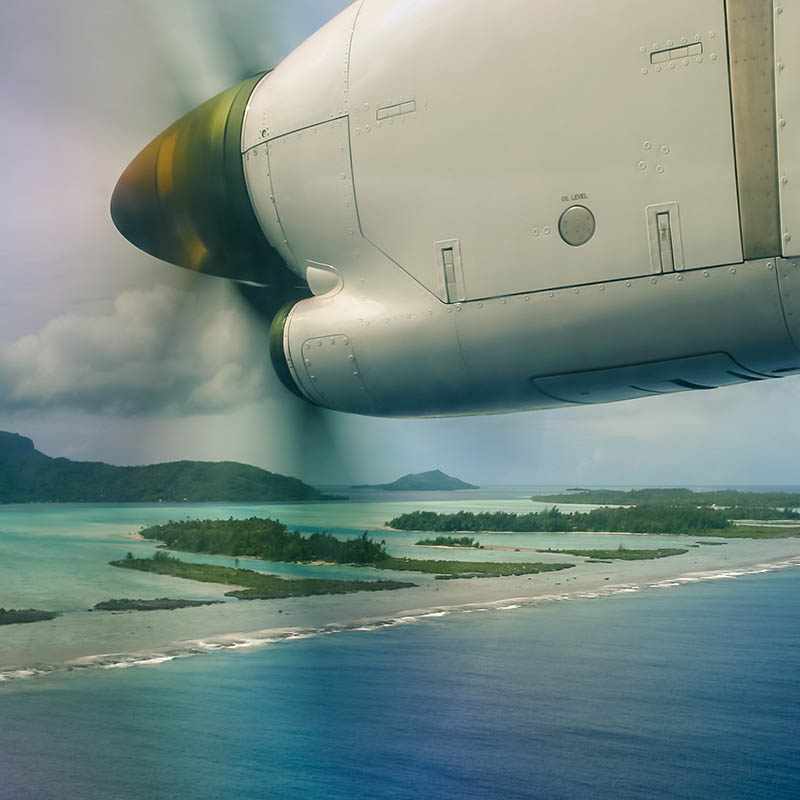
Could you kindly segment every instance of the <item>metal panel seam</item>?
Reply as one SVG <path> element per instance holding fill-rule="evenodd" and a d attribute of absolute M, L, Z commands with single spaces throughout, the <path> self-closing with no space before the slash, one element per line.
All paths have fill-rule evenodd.
<path fill-rule="evenodd" d="M 331 123 L 343 120 L 348 119 L 348 114 L 342 115 L 306 125 L 291 131 L 286 132 L 275 136 L 264 139 L 241 153 L 243 155 L 260 146 L 266 143 L 268 144 L 289 136 L 309 130 L 324 124 Z"/>
<path fill-rule="evenodd" d="M 444 305 L 438 295 L 426 286 L 417 278 L 409 272 L 365 235 L 362 226 L 359 205 L 352 151 L 352 139 L 350 127 L 351 121 L 348 115 L 347 137 L 348 149 L 350 156 L 350 165 L 352 180 L 353 199 L 357 223 L 359 228 L 359 232 L 363 240 L 368 243 L 389 260 L 393 264 L 396 266 L 441 305 Z"/>
<path fill-rule="evenodd" d="M 348 41 L 347 52 L 346 77 L 346 84 L 345 91 L 349 106 L 350 67 L 351 59 L 352 45 L 359 16 L 366 0 L 362 0 L 356 12 L 352 25 L 350 37 Z"/>
<path fill-rule="evenodd" d="M 272 169 L 269 148 L 270 150 L 270 142 L 265 142 L 265 153 L 267 160 L 267 165 L 269 181 L 269 189 L 270 195 L 275 211 L 276 218 L 287 249 L 288 249 L 296 266 L 300 268 L 297 258 L 289 241 L 282 223 L 272 180 Z"/>

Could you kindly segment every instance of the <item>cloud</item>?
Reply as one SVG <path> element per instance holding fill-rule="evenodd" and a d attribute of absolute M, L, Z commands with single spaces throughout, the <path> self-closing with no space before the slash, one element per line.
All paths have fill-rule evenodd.
<path fill-rule="evenodd" d="M 123 292 L 115 300 L 110 314 L 89 316 L 71 313 L 52 320 L 40 332 L 0 346 L 0 409 L 10 411 L 37 409 L 68 408 L 126 416 L 154 413 L 180 414 L 224 410 L 254 401 L 263 393 L 267 366 L 266 347 L 229 291 L 183 291 L 163 285 L 149 290 Z"/>

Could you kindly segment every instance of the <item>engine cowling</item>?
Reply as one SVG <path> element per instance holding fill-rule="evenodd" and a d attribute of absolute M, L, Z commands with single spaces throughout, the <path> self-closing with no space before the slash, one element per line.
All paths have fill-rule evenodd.
<path fill-rule="evenodd" d="M 800 367 L 795 332 L 787 330 L 792 252 L 781 239 L 780 200 L 776 160 L 763 157 L 776 123 L 771 38 L 753 44 L 752 26 L 772 26 L 771 3 L 729 3 L 727 29 L 724 2 L 683 2 L 665 9 L 654 3 L 619 3 L 618 13 L 591 5 L 536 4 L 507 0 L 502 10 L 479 2 L 408 5 L 368 0 L 347 9 L 262 81 L 254 93 L 244 133 L 245 170 L 257 215 L 268 237 L 318 296 L 298 304 L 272 326 L 273 350 L 290 382 L 312 401 L 341 410 L 388 415 L 467 414 L 618 400 L 781 377 Z M 566 44 L 580 53 L 556 76 L 546 66 L 564 55 Z M 765 109 L 748 102 L 754 92 L 766 93 Z M 459 42 L 457 62 L 442 42 Z M 614 17 L 615 27 L 599 37 L 604 21 Z M 290 107 L 290 95 L 308 100 Z"/>
<path fill-rule="evenodd" d="M 580 3 L 523 0 L 403 3 L 392 0 L 359 0 L 320 30 L 270 73 L 235 88 L 168 130 L 142 161 L 175 230 L 158 236 L 158 248 L 137 237 L 136 226 L 119 226 L 136 244 L 173 263 L 285 288 L 302 280 L 314 295 L 284 309 L 273 321 L 269 351 L 286 386 L 314 403 L 354 413 L 397 416 L 474 414 L 609 401 L 782 377 L 800 369 L 800 178 L 800 137 L 791 130 L 800 107 L 800 61 L 791 45 L 800 35 L 800 9 L 774 17 L 771 0 Z M 183 158 L 163 155 L 184 132 L 215 144 L 210 148 L 186 137 Z M 213 168 L 202 180 L 191 172 L 205 158 Z M 195 237 L 213 257 L 192 255 Z M 176 165 L 162 185 L 162 164 Z M 213 199 L 211 219 L 200 197 Z"/>

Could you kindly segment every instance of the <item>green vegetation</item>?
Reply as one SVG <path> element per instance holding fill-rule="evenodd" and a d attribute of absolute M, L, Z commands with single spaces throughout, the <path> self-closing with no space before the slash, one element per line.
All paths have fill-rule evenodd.
<path fill-rule="evenodd" d="M 487 512 L 475 513 L 463 511 L 449 514 L 426 511 L 417 511 L 399 516 L 387 523 L 390 527 L 402 530 L 437 531 L 477 531 L 549 532 L 594 531 L 651 533 L 694 533 L 702 535 L 706 530 L 718 535 L 720 530 L 734 527 L 723 512 L 704 508 L 642 506 L 630 508 L 599 508 L 586 513 L 579 512 L 565 513 L 554 507 L 543 511 L 518 514 L 507 512 Z"/>
<path fill-rule="evenodd" d="M 622 544 L 616 549 L 556 549 L 548 548 L 537 552 L 565 554 L 585 557 L 594 560 L 598 563 L 608 563 L 607 559 L 620 560 L 641 560 L 656 559 L 683 554 L 689 551 L 681 548 L 633 549 L 626 549 Z"/>
<path fill-rule="evenodd" d="M 560 563 L 485 562 L 473 561 L 430 560 L 388 557 L 382 561 L 373 565 L 381 569 L 420 572 L 455 578 L 514 576 L 567 569 L 575 566 L 574 564 Z"/>
<path fill-rule="evenodd" d="M 120 598 L 96 603 L 91 610 L 107 611 L 148 610 L 169 610 L 225 603 L 221 600 L 199 600 L 159 598 L 152 600 Z"/>
<path fill-rule="evenodd" d="M 362 591 L 379 591 L 413 587 L 413 583 L 388 580 L 372 581 L 317 579 L 289 579 L 245 569 L 237 569 L 218 565 L 184 562 L 159 550 L 151 559 L 127 558 L 109 562 L 112 566 L 206 582 L 246 587 L 239 590 L 228 591 L 225 595 L 245 599 L 267 599 L 348 593 Z"/>
<path fill-rule="evenodd" d="M 191 552 L 254 557 L 267 561 L 300 562 L 321 561 L 346 564 L 372 564 L 386 557 L 385 542 L 378 543 L 364 535 L 343 541 L 325 533 L 304 536 L 297 532 L 290 532 L 284 524 L 268 518 L 252 517 L 244 520 L 197 520 L 172 522 L 147 528 L 139 533 L 145 538 L 162 541 L 167 548 Z"/>
<path fill-rule="evenodd" d="M 255 518 L 244 520 L 209 520 L 173 522 L 145 529 L 141 534 L 144 538 L 163 540 L 168 547 L 180 550 L 236 556 L 248 555 L 271 561 L 322 561 L 374 567 L 385 570 L 413 571 L 457 577 L 486 577 L 528 574 L 574 566 L 570 564 L 475 562 L 428 560 L 390 557 L 386 552 L 385 542 L 377 543 L 364 534 L 354 539 L 339 540 L 328 534 L 316 534 L 306 537 L 296 532 L 289 532 L 283 524 L 275 520 Z M 116 566 L 130 566 L 131 562 L 147 564 L 130 568 L 156 570 L 158 564 L 184 564 L 159 550 L 151 560 L 136 559 L 129 553 L 124 562 L 112 562 Z M 453 541 L 470 542 L 459 546 L 477 547 L 471 536 Z M 453 537 L 439 537 L 448 540 Z"/>
<path fill-rule="evenodd" d="M 58 614 L 55 612 L 33 609 L 23 609 L 19 610 L 0 608 L 0 625 L 6 625 L 24 623 L 29 623 L 54 619 Z"/>
<path fill-rule="evenodd" d="M 459 547 L 481 549 L 482 545 L 472 537 L 466 537 L 439 536 L 431 539 L 422 539 L 414 543 L 417 545 L 434 546 Z"/>
<path fill-rule="evenodd" d="M 736 525 L 729 529 L 722 531 L 693 532 L 693 536 L 704 537 L 735 538 L 768 539 L 788 538 L 800 536 L 800 527 L 756 526 L 752 526 Z"/>
<path fill-rule="evenodd" d="M 29 438 L 0 431 L 0 503 L 53 502 L 128 502 L 280 501 L 332 499 L 297 479 L 277 474 L 252 466 L 231 462 L 204 462 L 184 461 L 133 467 L 118 467 L 99 462 L 78 462 L 63 458 L 51 458 L 35 449 Z"/>
<path fill-rule="evenodd" d="M 685 507 L 714 506 L 723 506 L 728 519 L 800 519 L 800 512 L 793 510 L 800 507 L 800 493 L 770 492 L 748 492 L 733 490 L 695 491 L 684 488 L 651 488 L 632 490 L 593 489 L 577 489 L 557 494 L 533 496 L 532 501 L 567 504 L 622 505 L 660 505 Z"/>
<path fill-rule="evenodd" d="M 643 506 L 628 508 L 599 508 L 586 513 L 578 512 L 564 513 L 555 508 L 523 514 L 504 512 L 482 512 L 477 514 L 464 511 L 450 514 L 421 511 L 404 514 L 387 522 L 389 527 L 401 530 L 430 531 L 566 532 L 625 532 L 647 534 L 689 534 L 698 537 L 773 539 L 800 536 L 800 527 L 756 526 L 733 525 L 724 511 L 702 508 Z"/>
<path fill-rule="evenodd" d="M 755 520 L 759 521 L 778 520 L 800 520 L 800 513 L 792 508 L 779 508 L 744 506 L 731 506 L 725 509 L 725 513 L 730 519 L 741 520 Z"/>

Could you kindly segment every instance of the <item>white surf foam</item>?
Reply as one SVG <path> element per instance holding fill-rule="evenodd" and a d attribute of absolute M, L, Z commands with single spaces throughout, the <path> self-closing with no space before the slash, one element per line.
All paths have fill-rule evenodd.
<path fill-rule="evenodd" d="M 525 597 L 508 598 L 497 601 L 457 606 L 441 606 L 388 618 L 359 620 L 349 624 L 331 624 L 316 628 L 294 628 L 268 629 L 252 632 L 234 632 L 223 635 L 178 642 L 167 651 L 140 653 L 108 653 L 86 656 L 58 665 L 40 664 L 10 667 L 0 671 L 0 683 L 43 677 L 55 673 L 74 672 L 89 669 L 123 669 L 140 666 L 156 666 L 190 656 L 227 651 L 241 651 L 342 632 L 371 632 L 385 628 L 427 622 L 449 616 L 532 607 L 578 599 L 598 599 L 606 597 L 640 592 L 643 587 L 637 584 L 612 584 L 593 591 L 580 591 Z M 708 581 L 724 580 L 800 566 L 800 555 L 780 561 L 704 572 L 692 572 L 646 584 L 647 589 L 662 589 Z"/>

